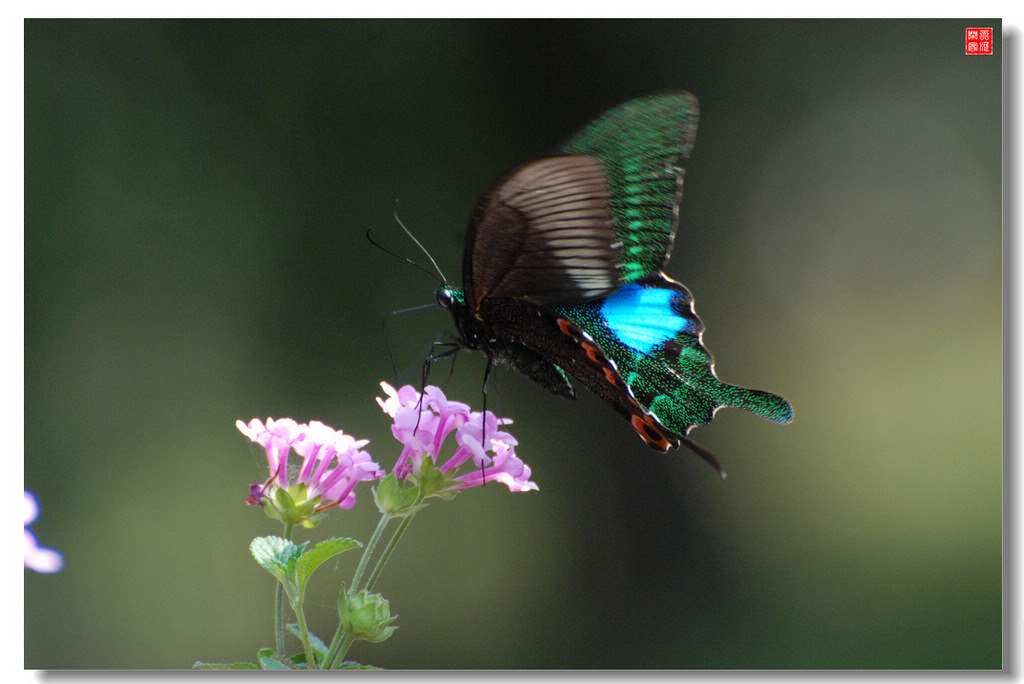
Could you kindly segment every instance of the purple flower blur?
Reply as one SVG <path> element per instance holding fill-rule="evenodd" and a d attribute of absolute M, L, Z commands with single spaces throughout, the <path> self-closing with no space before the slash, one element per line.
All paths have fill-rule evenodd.
<path fill-rule="evenodd" d="M 358 482 L 379 479 L 385 473 L 362 448 L 369 440 L 357 440 L 318 421 L 300 424 L 290 418 L 274 419 L 268 418 L 265 425 L 256 418 L 246 424 L 239 420 L 235 423 L 240 431 L 254 442 L 263 446 L 267 454 L 270 477 L 266 482 L 253 484 L 246 500 L 250 505 L 262 505 L 269 501 L 279 503 L 279 492 L 283 490 L 289 495 L 283 499 L 291 504 L 314 503 L 316 514 L 331 507 L 350 508 L 356 503 L 354 488 Z M 302 460 L 301 467 L 289 469 L 288 458 L 293 450 Z"/>
<path fill-rule="evenodd" d="M 470 410 L 468 405 L 447 399 L 443 392 L 435 386 L 426 386 L 421 402 L 420 393 L 410 385 L 396 389 L 382 381 L 381 386 L 388 398 L 377 398 L 378 405 L 394 420 L 392 431 L 396 439 L 403 444 L 403 450 L 394 467 L 395 475 L 402 480 L 410 476 L 419 481 L 426 472 L 437 466 L 443 444 L 448 435 L 454 432 L 456 445 L 454 455 L 437 468 L 446 481 L 443 490 L 460 489 L 494 481 L 504 484 L 512 491 L 538 490 L 537 485 L 530 480 L 532 470 L 515 455 L 516 438 L 499 427 L 512 423 L 510 418 L 496 418 L 490 410 L 486 414 Z M 468 461 L 472 467 L 460 476 L 456 471 Z M 485 435 L 488 443 L 486 447 L 481 443 Z"/>
<path fill-rule="evenodd" d="M 28 530 L 28 526 L 39 516 L 39 506 L 33 494 L 25 489 L 23 506 L 24 530 L 24 566 L 40 573 L 51 573 L 59 571 L 63 565 L 63 559 L 60 553 L 54 550 L 39 546 L 34 535 Z"/>

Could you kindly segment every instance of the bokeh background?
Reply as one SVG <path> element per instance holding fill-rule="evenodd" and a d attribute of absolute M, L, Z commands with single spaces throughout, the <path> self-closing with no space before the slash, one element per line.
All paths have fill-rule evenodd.
<path fill-rule="evenodd" d="M 460 276 L 463 228 L 480 193 L 512 166 L 540 155 L 603 109 L 647 92 L 685 87 L 700 98 L 701 117 L 670 274 L 691 287 L 723 380 L 778 392 L 794 404 L 796 419 L 783 428 L 734 410 L 691 434 L 718 454 L 730 476 L 724 481 L 690 452 L 654 453 L 607 407 L 590 395 L 565 403 L 507 370 L 492 375 L 488 406 L 509 417 L 541 491 L 518 495 L 490 485 L 420 513 L 378 586 L 400 616 L 395 637 L 381 645 L 356 644 L 351 658 L 389 668 L 997 668 L 1001 666 L 1001 39 L 998 19 L 930 21 L 27 21 L 25 25 L 25 482 L 43 505 L 34 529 L 43 544 L 63 551 L 66 567 L 57 575 L 24 574 L 26 668 L 189 668 L 194 661 L 246 661 L 272 640 L 272 580 L 247 553 L 250 538 L 279 530 L 243 501 L 249 483 L 265 478 L 265 460 L 233 426 L 238 417 L 318 419 L 370 440 L 371 453 L 390 466 L 399 451 L 373 398 L 381 380 L 417 383 L 421 356 L 452 321 L 439 308 L 393 318 L 387 336 L 399 370 L 393 374 L 380 321 L 392 310 L 432 302 L 436 281 L 368 244 L 366 228 L 395 251 L 425 261 L 392 219 L 393 204 L 453 281 Z M 315 577 L 307 610 L 312 630 L 329 639 L 338 584 L 352 576 L 355 553 Z M 355 509 L 335 515 L 307 536 L 369 536 L 378 516 L 365 486 Z M 484 357 L 461 356 L 447 392 L 478 407 Z M 995 26 L 995 57 L 964 56 L 964 28 Z"/>

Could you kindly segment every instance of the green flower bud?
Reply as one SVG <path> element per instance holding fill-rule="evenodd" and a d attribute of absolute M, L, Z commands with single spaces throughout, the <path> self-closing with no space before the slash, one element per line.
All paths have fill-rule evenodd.
<path fill-rule="evenodd" d="M 445 476 L 435 465 L 432 459 L 424 458 L 420 468 L 414 474 L 425 498 L 436 495 L 448 489 L 450 485 Z"/>
<path fill-rule="evenodd" d="M 374 642 L 383 641 L 390 637 L 397 627 L 389 625 L 398 617 L 390 615 L 389 602 L 379 594 L 370 594 L 364 589 L 351 595 L 344 590 L 339 598 L 339 614 L 341 625 L 352 638 Z"/>
<path fill-rule="evenodd" d="M 306 486 L 301 484 L 288 488 L 280 487 L 275 484 L 270 487 L 270 496 L 264 498 L 261 502 L 265 512 L 269 517 L 291 525 L 300 525 L 306 528 L 312 528 L 322 520 L 325 514 L 317 511 L 321 496 L 310 498 Z"/>
<path fill-rule="evenodd" d="M 409 515 L 422 507 L 420 489 L 416 485 L 404 486 L 399 482 L 395 474 L 391 473 L 379 482 L 378 486 L 373 489 L 374 500 L 380 513 L 396 517 Z"/>

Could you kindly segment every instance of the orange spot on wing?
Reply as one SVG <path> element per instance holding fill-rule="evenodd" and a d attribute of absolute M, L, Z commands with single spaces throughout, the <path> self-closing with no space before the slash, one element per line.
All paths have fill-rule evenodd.
<path fill-rule="evenodd" d="M 668 439 L 661 431 L 654 421 L 653 417 L 649 415 L 633 415 L 630 420 L 634 429 L 644 441 L 653 447 L 662 451 L 667 451 L 672 445 Z"/>
<path fill-rule="evenodd" d="M 597 348 L 585 342 L 580 344 L 592 362 L 598 363 L 602 363 L 597 356 L 599 352 Z"/>

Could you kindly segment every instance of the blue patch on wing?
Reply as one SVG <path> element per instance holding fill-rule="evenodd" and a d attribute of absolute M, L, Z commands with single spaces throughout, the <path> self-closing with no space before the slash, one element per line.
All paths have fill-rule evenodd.
<path fill-rule="evenodd" d="M 649 354 L 658 346 L 674 338 L 681 332 L 693 333 L 696 328 L 696 322 L 679 314 L 677 310 L 688 306 L 689 302 L 683 294 L 676 290 L 647 287 L 636 284 L 628 284 L 620 288 L 605 299 L 601 307 L 601 314 L 620 342 L 644 354 Z"/>

